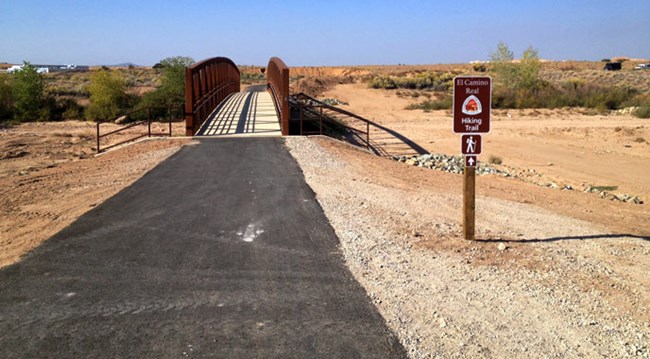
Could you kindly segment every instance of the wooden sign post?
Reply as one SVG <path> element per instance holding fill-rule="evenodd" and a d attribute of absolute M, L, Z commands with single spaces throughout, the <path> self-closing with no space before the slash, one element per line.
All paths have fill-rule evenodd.
<path fill-rule="evenodd" d="M 453 112 L 453 129 L 455 133 L 461 134 L 461 152 L 465 157 L 465 162 L 463 188 L 463 231 L 465 240 L 475 240 L 475 167 L 477 163 L 476 156 L 482 152 L 482 139 L 481 134 L 490 132 L 491 98 L 491 77 L 455 77 L 454 81 Z"/>
<path fill-rule="evenodd" d="M 464 214 L 463 218 L 464 238 L 467 240 L 475 240 L 475 167 L 465 167 L 464 170 L 463 195 L 463 210 Z"/>

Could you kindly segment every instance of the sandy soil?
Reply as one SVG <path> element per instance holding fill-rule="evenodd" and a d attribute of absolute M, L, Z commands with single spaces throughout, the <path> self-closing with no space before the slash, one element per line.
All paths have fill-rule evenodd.
<path fill-rule="evenodd" d="M 627 115 L 601 115 L 593 116 L 583 115 L 580 109 L 568 110 L 495 110 L 492 117 L 491 132 L 484 136 L 483 154 L 478 159 L 486 161 L 492 156 L 502 158 L 503 164 L 522 169 L 536 169 L 549 183 L 568 184 L 576 188 L 591 186 L 618 186 L 618 192 L 638 196 L 646 201 L 650 200 L 650 121 Z M 338 85 L 324 93 L 322 97 L 337 98 L 350 104 L 342 107 L 388 127 L 404 135 L 432 153 L 443 153 L 454 155 L 460 154 L 460 137 L 452 133 L 450 111 L 435 111 L 427 113 L 421 110 L 405 110 L 408 104 L 424 100 L 397 96 L 397 91 L 375 90 L 362 83 Z M 394 154 L 402 154 L 399 148 Z"/>
<path fill-rule="evenodd" d="M 95 157 L 95 124 L 86 122 L 68 121 L 67 122 L 29 123 L 0 131 L 0 267 L 11 264 L 93 207 L 101 203 L 132 183 L 174 152 L 189 139 L 164 139 L 143 141 Z M 121 135 L 114 138 L 107 138 L 105 144 L 115 143 L 144 129 L 134 128 L 129 135 Z M 173 133 L 182 133 L 184 123 L 176 124 Z M 107 123 L 106 132 L 117 127 Z"/>
<path fill-rule="evenodd" d="M 650 348 L 650 282 L 647 275 L 650 265 L 650 212 L 646 206 L 605 201 L 586 193 L 554 190 L 495 176 L 484 176 L 478 180 L 477 225 L 479 242 L 461 240 L 461 175 L 414 167 L 372 155 L 329 139 L 290 138 L 287 143 L 341 240 L 345 258 L 351 269 L 414 358 L 511 357 L 648 357 Z"/>
<path fill-rule="evenodd" d="M 489 175 L 477 179 L 477 234 L 480 241 L 470 242 L 461 239 L 461 176 L 410 166 L 321 138 L 288 138 L 287 143 L 340 238 L 342 249 L 349 266 L 413 357 L 650 357 L 650 180 L 650 122 L 627 115 L 587 116 L 580 109 L 494 111 L 491 134 L 485 136 L 481 160 L 500 156 L 507 170 L 540 173 L 520 180 Z M 0 131 L 0 266 L 8 265 L 92 208 L 130 184 L 190 140 L 182 139 L 144 141 L 95 157 L 94 125 L 82 122 L 32 123 Z M 345 108 L 399 132 L 432 153 L 458 154 L 460 139 L 451 132 L 451 114 L 445 111 L 427 112 L 403 109 L 419 99 L 397 96 L 396 91 L 374 90 L 361 83 L 336 84 L 322 96 L 349 102 Z M 644 205 L 601 199 L 597 194 L 548 188 L 549 183 L 580 189 L 589 186 L 616 186 L 618 192 L 642 197 Z M 394 156 L 409 152 L 408 148 L 397 143 L 387 147 Z M 183 123 L 178 123 L 172 132 L 183 135 Z M 319 71 L 305 70 L 305 75 L 324 75 Z M 124 137 L 117 136 L 103 144 L 115 143 Z"/>

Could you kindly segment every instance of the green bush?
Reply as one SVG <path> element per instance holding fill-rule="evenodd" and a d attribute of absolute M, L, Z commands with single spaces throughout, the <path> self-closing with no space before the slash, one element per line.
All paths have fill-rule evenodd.
<path fill-rule="evenodd" d="M 531 90 L 540 85 L 540 75 L 541 65 L 537 51 L 531 47 L 524 51 L 521 60 L 517 63 L 513 62 L 514 58 L 513 54 L 505 43 L 499 42 L 496 52 L 490 55 L 493 72 L 495 73 L 497 83 L 510 89 L 517 91 L 521 89 Z"/>
<path fill-rule="evenodd" d="M 185 69 L 193 64 L 194 60 L 189 57 L 177 56 L 175 57 L 169 57 L 162 60 L 157 64 L 158 68 L 162 71 L 161 80 L 161 85 L 155 90 L 145 95 L 143 101 L 143 106 L 167 106 L 171 104 L 176 104 L 183 103 L 185 99 Z"/>
<path fill-rule="evenodd" d="M 128 106 L 128 96 L 126 92 L 126 81 L 119 73 L 102 69 L 90 75 L 91 82 L 88 88 L 90 95 L 90 104 L 87 110 L 87 117 L 93 120 L 104 120 L 114 118 Z"/>
<path fill-rule="evenodd" d="M 19 121 L 45 119 L 47 119 L 47 113 L 42 112 L 44 99 L 44 82 L 42 76 L 38 73 L 36 68 L 28 62 L 24 62 L 23 68 L 19 71 L 15 73 L 12 83 L 12 94 L 14 109 L 14 118 Z"/>

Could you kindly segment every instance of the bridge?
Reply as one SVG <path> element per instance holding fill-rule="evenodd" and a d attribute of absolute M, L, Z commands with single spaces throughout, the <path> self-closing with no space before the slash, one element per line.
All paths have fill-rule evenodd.
<path fill-rule="evenodd" d="M 186 69 L 185 110 L 186 136 L 249 136 L 326 135 L 337 138 L 367 149 L 380 156 L 385 156 L 426 153 L 426 150 L 402 135 L 377 123 L 345 110 L 322 102 L 303 93 L 292 94 L 289 86 L 290 75 L 288 66 L 278 57 L 271 58 L 266 69 L 267 85 L 252 86 L 241 91 L 241 78 L 239 69 L 233 61 L 224 57 L 217 57 L 201 61 Z"/>
<path fill-rule="evenodd" d="M 272 57 L 264 71 L 267 77 L 266 84 L 249 86 L 242 91 L 240 70 L 232 60 L 224 57 L 214 57 L 199 62 L 185 69 L 185 102 L 181 108 L 171 105 L 167 108 L 156 107 L 140 108 L 112 120 L 97 122 L 97 153 L 143 137 L 159 135 L 172 136 L 172 121 L 175 114 L 185 121 L 185 132 L 186 136 L 211 137 L 274 137 L 292 135 L 326 135 L 364 148 L 377 155 L 385 157 L 428 153 L 425 149 L 401 134 L 378 123 L 346 110 L 318 100 L 305 93 L 291 93 L 289 68 L 279 57 Z M 147 131 L 116 143 L 110 141 L 105 138 L 141 125 L 148 125 Z M 169 130 L 165 133 L 153 133 L 151 124 L 155 113 L 166 113 L 169 121 Z M 107 122 L 116 122 L 127 117 L 131 119 L 141 118 L 119 129 L 101 133 L 100 124 Z"/>
<path fill-rule="evenodd" d="M 224 57 L 216 57 L 199 62 L 186 69 L 185 110 L 186 136 L 276 135 L 289 135 L 289 69 L 281 59 L 274 57 L 269 60 L 267 71 L 268 85 L 250 87 L 241 93 L 240 72 L 234 61 Z"/>

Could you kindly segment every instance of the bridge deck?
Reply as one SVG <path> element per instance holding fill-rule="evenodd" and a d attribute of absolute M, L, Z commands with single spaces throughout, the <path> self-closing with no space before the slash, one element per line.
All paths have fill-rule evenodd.
<path fill-rule="evenodd" d="M 242 92 L 235 93 L 223 101 L 212 113 L 197 133 L 197 136 L 281 136 L 281 130 L 278 118 L 271 95 L 266 90 L 266 86 L 261 85 L 257 86 L 250 86 Z"/>

